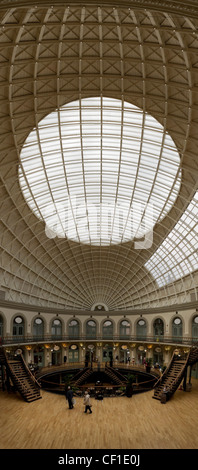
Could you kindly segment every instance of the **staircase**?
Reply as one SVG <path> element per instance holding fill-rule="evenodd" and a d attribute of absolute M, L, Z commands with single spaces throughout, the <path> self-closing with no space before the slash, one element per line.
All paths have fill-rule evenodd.
<path fill-rule="evenodd" d="M 126 378 L 120 374 L 119 373 L 115 373 L 112 368 L 111 368 L 107 366 L 105 368 L 105 372 L 112 380 L 112 381 L 120 386 L 123 386 L 124 382 L 126 386 Z"/>
<path fill-rule="evenodd" d="M 193 346 L 190 351 L 188 362 L 188 365 L 194 365 L 197 361 L 198 363 L 198 346 Z"/>
<path fill-rule="evenodd" d="M 15 388 L 21 395 L 26 402 L 31 402 L 37 400 L 41 398 L 40 391 L 40 385 L 34 377 L 29 369 L 26 364 L 22 355 L 18 355 L 15 359 L 9 359 L 5 352 L 4 353 L 3 348 L 0 348 L 0 362 L 6 366 L 7 373 L 10 377 Z"/>
<path fill-rule="evenodd" d="M 186 373 L 187 368 L 190 364 L 190 367 L 198 361 L 198 347 L 195 346 L 190 349 L 190 351 L 185 359 L 181 358 L 174 354 L 173 355 L 170 362 L 168 366 L 163 374 L 157 382 L 154 387 L 154 394 L 153 399 L 161 400 L 164 387 L 167 386 L 168 388 L 168 398 L 170 399 L 175 392 L 179 386 Z"/>
<path fill-rule="evenodd" d="M 71 384 L 71 385 L 78 386 L 88 378 L 93 372 L 94 371 L 90 368 L 86 368 L 86 370 L 81 374 L 79 378 L 75 379 L 75 377 L 72 379 Z"/>
<path fill-rule="evenodd" d="M 84 368 L 80 370 L 78 370 L 78 372 L 72 377 L 71 382 L 72 384 L 76 384 L 77 380 L 81 378 L 81 377 L 86 371 L 91 370 L 87 367 L 85 368 Z"/>

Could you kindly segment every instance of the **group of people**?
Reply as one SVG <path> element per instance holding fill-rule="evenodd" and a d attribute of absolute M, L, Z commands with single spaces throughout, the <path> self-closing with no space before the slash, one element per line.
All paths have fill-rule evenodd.
<path fill-rule="evenodd" d="M 74 395 L 72 390 L 70 386 L 68 386 L 66 393 L 66 398 L 68 402 L 69 409 L 73 409 L 74 407 Z M 92 412 L 91 407 L 92 407 L 89 393 L 87 392 L 89 391 L 85 391 L 84 398 L 84 402 L 85 408 L 84 413 L 86 413 L 89 411 L 90 415 Z"/>

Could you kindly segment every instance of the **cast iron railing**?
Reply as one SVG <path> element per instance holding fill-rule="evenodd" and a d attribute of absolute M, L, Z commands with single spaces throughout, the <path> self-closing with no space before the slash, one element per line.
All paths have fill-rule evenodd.
<path fill-rule="evenodd" d="M 0 338 L 0 345 L 4 346 L 11 345 L 23 345 L 45 343 L 62 343 L 81 342 L 85 341 L 90 343 L 103 342 L 117 342 L 117 341 L 125 343 L 150 343 L 173 344 L 186 346 L 197 345 L 198 343 L 198 337 L 185 336 L 166 336 L 146 335 L 142 336 L 136 335 L 125 335 L 127 336 L 117 334 L 106 336 L 107 335 L 98 334 L 93 337 L 88 336 L 84 334 L 76 335 L 65 334 L 56 336 L 54 335 L 16 335 L 4 336 Z"/>

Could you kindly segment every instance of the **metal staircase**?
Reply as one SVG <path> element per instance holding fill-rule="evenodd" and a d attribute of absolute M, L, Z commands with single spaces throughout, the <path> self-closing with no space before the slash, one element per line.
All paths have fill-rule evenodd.
<path fill-rule="evenodd" d="M 15 388 L 21 395 L 26 402 L 31 402 L 37 400 L 41 398 L 40 390 L 40 386 L 39 384 L 31 372 L 26 364 L 22 355 L 19 355 L 14 358 L 10 359 L 4 351 L 3 348 L 0 348 L 0 363 L 6 367 L 6 371 L 8 376 L 10 377 L 13 384 Z"/>
<path fill-rule="evenodd" d="M 190 350 L 186 358 L 182 358 L 174 354 L 173 355 L 169 364 L 163 374 L 157 382 L 154 387 L 154 394 L 153 398 L 161 401 L 163 390 L 166 386 L 168 389 L 168 398 L 170 399 L 175 392 L 178 388 L 184 378 L 186 374 L 187 368 L 189 365 L 191 366 L 197 362 L 198 362 L 198 347 L 194 345 Z"/>

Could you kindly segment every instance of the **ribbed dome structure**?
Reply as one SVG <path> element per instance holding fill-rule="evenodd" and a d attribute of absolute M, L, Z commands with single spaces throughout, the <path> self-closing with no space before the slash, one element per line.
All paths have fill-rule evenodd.
<path fill-rule="evenodd" d="M 120 310 L 163 306 L 190 301 L 197 298 L 198 274 L 197 202 L 198 178 L 198 161 L 197 157 L 198 139 L 197 127 L 198 119 L 198 11 L 197 2 L 160 1 L 101 1 L 99 6 L 94 0 L 83 5 L 77 1 L 31 2 L 27 0 L 0 1 L 0 80 L 1 122 L 0 131 L 1 257 L 1 289 L 7 300 L 45 307 L 88 310 L 94 305 L 104 305 L 109 310 Z M 177 172 L 180 176 L 176 188 L 171 180 L 173 148 L 167 146 L 160 172 L 161 195 L 170 181 L 173 191 L 166 194 L 164 216 L 157 219 L 148 240 L 144 237 L 140 240 L 120 240 L 116 243 L 90 243 L 58 236 L 50 238 L 46 233 L 45 221 L 33 212 L 22 191 L 20 176 L 21 157 L 25 143 L 33 130 L 39 137 L 39 127 L 42 120 L 73 102 L 82 102 L 96 99 L 118 100 L 140 109 L 143 116 L 149 115 L 160 124 L 164 136 L 169 136 L 179 156 Z M 142 194 L 147 186 L 152 165 L 151 160 L 143 179 L 137 180 L 140 185 L 137 194 Z M 150 137 L 150 153 L 154 156 L 155 137 Z M 117 177 L 122 176 L 121 156 L 117 168 Z M 148 154 L 138 151 L 137 155 L 150 158 Z M 157 170 L 154 171 L 152 189 L 155 185 Z M 84 189 L 88 188 L 85 178 L 82 182 Z M 77 133 L 76 138 L 82 139 L 83 134 Z M 140 167 L 138 162 L 135 168 L 138 174 Z M 143 132 L 139 144 L 143 146 Z M 108 194 L 112 195 L 110 183 Z M 75 159 L 71 154 L 70 163 Z M 35 153 L 35 172 L 37 166 Z M 43 143 L 38 139 L 38 146 Z"/>

